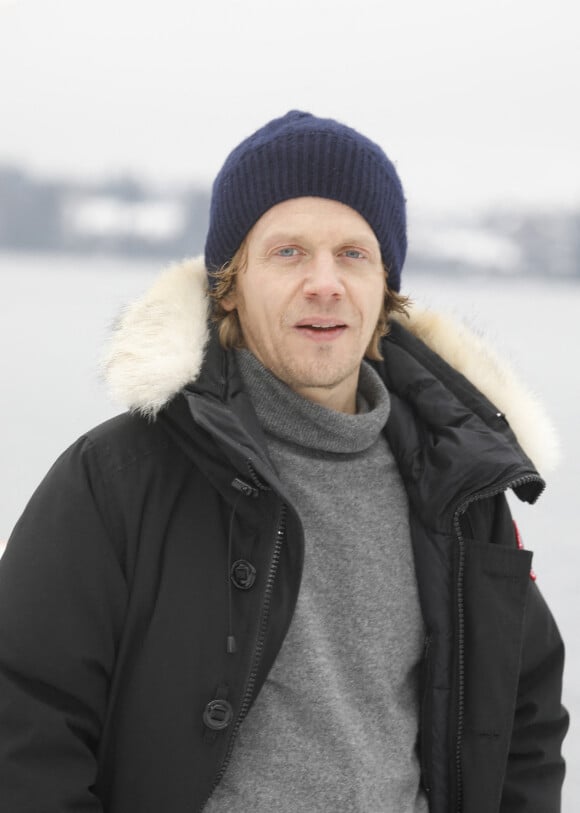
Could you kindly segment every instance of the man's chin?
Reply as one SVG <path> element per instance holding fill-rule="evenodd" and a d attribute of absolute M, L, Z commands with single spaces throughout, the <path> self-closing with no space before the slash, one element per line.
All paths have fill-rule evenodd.
<path fill-rule="evenodd" d="M 292 389 L 298 392 L 308 389 L 330 390 L 341 387 L 351 376 L 357 380 L 360 363 L 353 369 L 351 365 L 342 367 L 316 364 L 317 365 L 304 365 L 291 368 L 279 372 L 278 376 Z"/>

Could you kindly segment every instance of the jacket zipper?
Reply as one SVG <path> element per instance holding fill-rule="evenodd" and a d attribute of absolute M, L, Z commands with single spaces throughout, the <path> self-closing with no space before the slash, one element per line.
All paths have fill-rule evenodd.
<path fill-rule="evenodd" d="M 271 488 L 265 484 L 259 477 L 250 459 L 246 460 L 247 469 L 252 481 L 258 490 L 264 492 L 271 491 Z"/>
<path fill-rule="evenodd" d="M 270 608 L 271 598 L 282 546 L 286 533 L 287 506 L 283 503 L 281 507 L 274 543 L 274 549 L 267 580 L 258 637 L 254 654 L 253 666 L 247 684 L 240 710 L 230 740 L 229 746 L 221 766 L 209 793 L 199 809 L 201 812 L 224 775 L 230 760 L 237 733 L 248 711 L 262 654 Z"/>
<path fill-rule="evenodd" d="M 463 792 L 461 755 L 464 724 L 464 708 L 465 704 L 464 691 L 465 661 L 464 642 L 464 586 L 465 544 L 460 525 L 460 518 L 474 502 L 497 496 L 507 490 L 516 488 L 527 483 L 536 482 L 542 485 L 541 494 L 545 487 L 544 480 L 538 475 L 528 475 L 521 478 L 506 481 L 491 488 L 472 495 L 459 505 L 454 514 L 453 523 L 459 546 L 458 553 L 458 566 L 456 588 L 457 612 L 457 674 L 458 678 L 457 695 L 457 713 L 455 759 L 455 789 L 456 797 L 455 808 L 458 813 L 462 812 L 462 798 Z"/>
<path fill-rule="evenodd" d="M 432 638 L 431 633 L 427 633 L 424 641 L 423 664 L 422 700 L 421 713 L 421 770 L 423 789 L 429 795 L 431 791 L 431 772 L 429 768 L 432 747 L 431 742 L 432 709 L 431 696 L 431 644 Z"/>

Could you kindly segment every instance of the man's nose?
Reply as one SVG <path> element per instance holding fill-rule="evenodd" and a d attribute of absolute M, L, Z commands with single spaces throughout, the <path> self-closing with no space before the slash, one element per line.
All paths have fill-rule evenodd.
<path fill-rule="evenodd" d="M 324 298 L 340 298 L 344 293 L 344 288 L 341 270 L 339 266 L 337 258 L 330 253 L 325 252 L 314 255 L 307 265 L 303 291 L 306 296 Z"/>

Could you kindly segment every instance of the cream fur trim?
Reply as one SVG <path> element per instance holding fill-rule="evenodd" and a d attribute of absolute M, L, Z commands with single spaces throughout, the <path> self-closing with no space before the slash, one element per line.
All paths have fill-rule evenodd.
<path fill-rule="evenodd" d="M 189 381 L 196 379 L 201 368 L 208 336 L 207 320 L 209 307 L 203 257 L 197 257 L 169 267 L 143 296 L 124 310 L 109 343 L 103 363 L 104 374 L 112 397 L 127 408 L 151 418 Z M 521 446 L 541 473 L 552 469 L 559 460 L 559 448 L 555 431 L 538 400 L 520 383 L 512 370 L 484 341 L 465 326 L 446 316 L 412 308 L 410 319 L 400 318 L 402 324 L 469 380 L 506 416 Z"/>
<path fill-rule="evenodd" d="M 208 336 L 208 302 L 206 294 L 206 274 L 203 261 L 198 259 L 185 261 L 171 266 L 161 274 L 146 293 L 123 311 L 107 348 L 103 363 L 103 371 L 112 398 L 126 407 L 151 419 L 189 381 L 196 378 L 201 368 Z"/>

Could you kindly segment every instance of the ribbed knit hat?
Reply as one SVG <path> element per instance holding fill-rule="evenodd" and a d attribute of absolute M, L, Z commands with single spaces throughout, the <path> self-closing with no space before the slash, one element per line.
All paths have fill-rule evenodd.
<path fill-rule="evenodd" d="M 400 276 L 407 250 L 405 199 L 401 183 L 393 164 L 378 145 L 353 129 L 334 120 L 317 118 L 308 113 L 293 110 L 280 118 L 272 120 L 238 145 L 227 158 L 213 185 L 209 227 L 205 249 L 205 258 L 210 287 L 215 283 L 212 274 L 230 260 L 251 228 L 263 214 L 276 204 L 292 198 L 311 196 L 333 199 L 349 206 L 360 214 L 371 226 L 380 245 L 383 260 L 389 270 L 388 279 L 389 287 L 397 292 L 400 288 Z"/>

